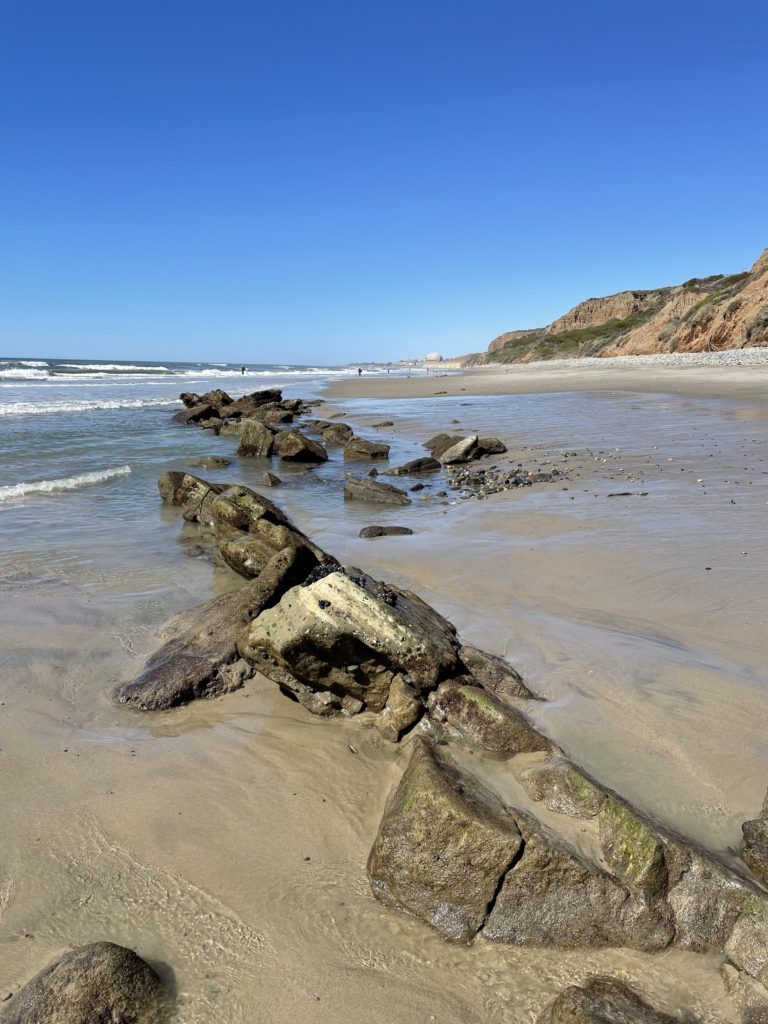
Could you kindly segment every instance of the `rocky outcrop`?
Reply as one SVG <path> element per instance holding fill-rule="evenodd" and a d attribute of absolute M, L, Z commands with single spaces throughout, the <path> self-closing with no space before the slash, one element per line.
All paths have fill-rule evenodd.
<path fill-rule="evenodd" d="M 160 979 L 153 969 L 132 950 L 107 942 L 99 942 L 74 949 L 60 957 L 41 972 L 7 1003 L 0 1008 L 0 1024 L 97 1024 L 163 1024 L 168 1018 L 168 996 Z"/>
<path fill-rule="evenodd" d="M 237 456 L 260 457 L 268 457 L 272 451 L 275 432 L 259 420 L 251 419 L 245 419 L 239 432 L 239 446 L 237 450 Z"/>
<path fill-rule="evenodd" d="M 400 505 L 410 504 L 410 500 L 404 491 L 391 485 L 368 478 L 361 478 L 349 476 L 345 482 L 344 491 L 344 499 L 350 501 L 356 501 L 381 504 Z"/>
<path fill-rule="evenodd" d="M 500 879 L 512 864 L 522 845 L 522 836 L 497 797 L 422 739 L 417 741 L 403 778 L 388 803 L 368 861 L 368 873 L 374 895 L 385 904 L 426 921 L 452 942 L 469 941 L 483 925 Z"/>
<path fill-rule="evenodd" d="M 582 985 L 568 987 L 554 1000 L 538 1018 L 537 1024 L 676 1024 L 675 1019 L 654 1009 L 635 992 L 622 982 L 610 977 L 593 977 Z"/>
<path fill-rule="evenodd" d="M 768 345 L 768 250 L 764 251 L 749 271 L 726 276 L 721 274 L 705 278 L 694 278 L 680 285 L 642 291 L 626 291 L 605 297 L 587 299 L 544 328 L 509 332 L 493 340 L 484 354 L 467 358 L 466 362 L 524 362 L 541 359 L 675 352 L 700 352 Z"/>
<path fill-rule="evenodd" d="M 340 698 L 347 696 L 361 703 L 359 708 L 382 713 L 396 678 L 401 677 L 421 696 L 460 670 L 459 644 L 454 627 L 412 593 L 378 582 L 356 569 L 339 569 L 287 592 L 275 608 L 262 612 L 240 639 L 240 654 L 256 663 L 262 673 L 285 686 L 286 674 L 315 691 L 328 691 Z"/>

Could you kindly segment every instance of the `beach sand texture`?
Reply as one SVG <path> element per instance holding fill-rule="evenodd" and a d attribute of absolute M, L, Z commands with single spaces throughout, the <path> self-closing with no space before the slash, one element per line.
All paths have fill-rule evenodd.
<path fill-rule="evenodd" d="M 161 714 L 141 716 L 112 704 L 112 689 L 134 675 L 168 615 L 235 584 L 231 574 L 188 559 L 176 585 L 140 593 L 139 581 L 114 573 L 55 590 L 7 587 L 0 632 L 0 811 L 4 836 L 0 858 L 0 998 L 23 983 L 65 947 L 106 938 L 129 945 L 160 966 L 178 991 L 180 1023 L 267 1021 L 530 1022 L 561 988 L 597 972 L 614 972 L 667 1012 L 692 1012 L 704 1023 L 737 1020 L 717 974 L 718 957 L 673 950 L 654 956 L 620 950 L 590 952 L 447 945 L 425 925 L 382 908 L 370 893 L 364 865 L 387 797 L 409 753 L 351 722 L 313 718 L 260 677 L 243 691 Z M 457 493 L 385 512 L 312 503 L 311 488 L 274 495 L 302 529 L 344 561 L 415 590 L 457 624 L 464 639 L 508 657 L 546 702 L 536 707 L 536 724 L 579 763 L 658 820 L 733 860 L 742 822 L 757 812 L 768 780 L 768 752 L 763 741 L 768 567 L 768 416 L 763 368 L 661 369 L 524 368 L 417 380 L 358 380 L 334 385 L 329 394 L 364 436 L 388 435 L 410 450 L 440 429 L 500 435 L 510 450 L 498 463 L 567 469 L 562 483 L 456 502 Z M 505 765 L 468 754 L 475 770 L 511 801 L 523 798 Z M 359 526 L 375 521 L 413 525 L 415 536 L 359 540 Z"/>

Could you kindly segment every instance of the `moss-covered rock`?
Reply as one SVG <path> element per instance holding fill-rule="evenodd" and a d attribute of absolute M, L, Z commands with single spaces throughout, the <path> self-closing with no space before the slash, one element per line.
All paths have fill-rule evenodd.
<path fill-rule="evenodd" d="M 663 904 L 652 905 L 640 894 L 633 894 L 616 878 L 561 840 L 548 833 L 532 816 L 510 809 L 524 840 L 522 854 L 505 877 L 482 934 L 488 939 L 522 945 L 573 948 L 596 948 L 606 946 L 625 946 L 651 952 L 665 947 L 672 941 L 674 932 L 669 911 Z"/>
<path fill-rule="evenodd" d="M 260 457 L 268 457 L 271 453 L 273 447 L 274 435 L 273 431 L 263 423 L 255 419 L 245 419 L 242 424 L 239 434 L 240 443 L 237 452 L 237 456 Z"/>
<path fill-rule="evenodd" d="M 667 872 L 664 853 L 664 844 L 659 834 L 630 808 L 612 796 L 604 806 L 598 817 L 601 851 L 608 865 L 629 888 L 641 891 L 651 898 L 664 897 L 667 883 Z"/>
<path fill-rule="evenodd" d="M 390 799 L 368 861 L 368 873 L 374 894 L 385 904 L 423 919 L 451 941 L 469 941 L 481 927 L 499 882 L 521 846 L 520 833 L 498 799 L 444 755 L 439 753 L 421 738 L 415 743 L 411 761 L 398 787 Z"/>
<path fill-rule="evenodd" d="M 582 771 L 568 761 L 561 758 L 554 758 L 543 764 L 532 767 L 522 774 L 521 781 L 533 801 L 541 801 L 551 810 L 574 817 L 586 819 L 593 818 L 600 812 L 606 801 L 606 793 Z"/>
<path fill-rule="evenodd" d="M 761 894 L 755 893 L 745 899 L 741 912 L 734 925 L 731 934 L 725 944 L 725 952 L 733 962 L 763 984 L 768 986 L 768 899 Z"/>
<path fill-rule="evenodd" d="M 536 699 L 535 696 L 525 684 L 517 671 L 503 659 L 468 644 L 463 644 L 461 650 L 461 661 L 476 683 L 500 698 Z"/>
<path fill-rule="evenodd" d="M 503 703 L 490 693 L 480 687 L 466 684 L 461 680 L 452 680 L 442 684 L 429 700 L 430 715 L 437 721 L 446 724 L 467 740 L 487 752 L 506 757 L 525 752 L 549 750 L 551 743 L 528 723 L 520 711 Z"/>

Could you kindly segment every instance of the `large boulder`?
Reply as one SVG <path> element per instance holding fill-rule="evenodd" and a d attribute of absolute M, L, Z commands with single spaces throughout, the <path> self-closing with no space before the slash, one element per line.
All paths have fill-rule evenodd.
<path fill-rule="evenodd" d="M 635 992 L 622 982 L 610 977 L 593 977 L 581 986 L 571 986 L 565 989 L 545 1010 L 538 1018 L 537 1024 L 675 1024 L 675 1019 L 654 1009 Z"/>
<path fill-rule="evenodd" d="M 288 549 L 275 555 L 251 584 L 217 597 L 175 617 L 166 626 L 164 632 L 169 639 L 160 649 L 152 654 L 134 680 L 120 687 L 117 693 L 118 702 L 142 710 L 162 710 L 197 699 L 216 697 L 239 688 L 256 672 L 253 662 L 239 658 L 237 640 L 244 627 L 265 608 L 276 601 L 282 593 L 300 577 L 304 569 L 297 551 Z"/>
<path fill-rule="evenodd" d="M 745 972 L 740 971 L 731 964 L 726 963 L 721 968 L 721 975 L 726 992 L 741 1014 L 743 1024 L 768 1024 L 768 989 Z"/>
<path fill-rule="evenodd" d="M 372 441 L 359 437 L 353 435 L 344 445 L 344 456 L 345 460 L 356 460 L 387 459 L 389 455 L 390 446 L 386 444 Z"/>
<path fill-rule="evenodd" d="M 500 880 L 522 847 L 519 831 L 496 796 L 424 740 L 417 739 L 409 765 L 399 785 L 390 798 L 368 861 L 368 873 L 374 895 L 387 905 L 425 920 L 447 939 L 457 942 L 469 941 L 482 926 Z"/>
<path fill-rule="evenodd" d="M 326 451 L 322 445 L 308 438 L 296 430 L 278 432 L 274 438 L 274 451 L 283 461 L 319 463 L 327 460 L 328 456 Z"/>
<path fill-rule="evenodd" d="M 479 439 L 477 435 L 472 435 L 460 440 L 443 451 L 439 458 L 440 463 L 444 465 L 468 462 L 475 458 Z"/>
<path fill-rule="evenodd" d="M 636 813 L 633 808 L 617 798 L 612 796 L 604 805 L 598 817 L 601 853 L 608 867 L 629 887 L 642 891 L 651 899 L 663 898 L 666 893 L 668 881 L 668 873 L 665 855 L 665 845 L 660 833 Z"/>
<path fill-rule="evenodd" d="M 753 893 L 744 900 L 741 910 L 724 947 L 726 954 L 733 963 L 764 985 L 768 987 L 768 901 L 764 894 Z"/>
<path fill-rule="evenodd" d="M 458 667 L 458 642 L 454 627 L 414 594 L 376 581 L 355 569 L 337 570 L 287 592 L 276 607 L 262 613 L 240 639 L 240 653 L 256 662 L 261 672 L 271 678 L 273 665 L 314 689 L 350 696 L 362 702 L 366 709 L 380 713 L 385 707 L 394 678 L 400 674 L 420 693 L 426 693 L 447 677 L 454 675 Z"/>
<path fill-rule="evenodd" d="M 201 397 L 196 393 L 191 393 L 183 392 L 178 396 L 186 408 L 191 408 L 197 405 L 201 404 Z"/>
<path fill-rule="evenodd" d="M 211 523 L 210 509 L 213 499 L 227 489 L 227 484 L 211 483 L 192 474 L 178 471 L 170 471 L 163 474 L 158 481 L 158 488 L 162 501 L 167 504 L 181 508 L 185 519 L 192 522 Z"/>
<path fill-rule="evenodd" d="M 509 757 L 520 753 L 549 750 L 552 743 L 533 728 L 520 711 L 506 704 L 484 689 L 473 684 L 470 676 L 443 682 L 429 698 L 428 705 L 432 719 L 445 724 L 470 743 L 489 753 L 503 757 Z"/>
<path fill-rule="evenodd" d="M 700 853 L 687 844 L 668 840 L 665 844 L 665 859 L 668 865 L 669 885 L 667 901 L 674 914 L 676 945 L 698 952 L 704 952 L 710 949 L 723 950 L 751 891 L 743 882 L 712 859 Z"/>
<path fill-rule="evenodd" d="M 478 438 L 477 453 L 476 457 L 495 454 L 503 454 L 508 450 L 505 444 L 499 439 L 495 437 Z"/>
<path fill-rule="evenodd" d="M 326 445 L 339 445 L 344 446 L 353 436 L 353 431 L 351 427 L 342 422 L 321 424 L 318 428 Z"/>
<path fill-rule="evenodd" d="M 274 437 L 274 432 L 263 423 L 255 419 L 245 419 L 242 423 L 239 433 L 239 446 L 237 450 L 237 456 L 258 457 L 268 457 L 272 452 Z"/>
<path fill-rule="evenodd" d="M 41 972 L 7 1003 L 0 1008 L 0 1023 L 5 1024 L 154 1024 L 167 1020 L 168 998 L 162 982 L 153 969 L 132 950 L 107 942 L 96 942 L 65 953 Z"/>
<path fill-rule="evenodd" d="M 434 436 L 424 443 L 424 447 L 428 449 L 431 453 L 433 458 L 439 460 L 442 454 L 454 445 L 462 440 L 461 435 L 457 435 L 442 433 Z"/>
<path fill-rule="evenodd" d="M 215 408 L 220 409 L 226 406 L 231 406 L 234 400 L 222 389 L 214 389 L 200 396 L 201 403 L 209 404 Z"/>
<path fill-rule="evenodd" d="M 245 417 L 258 414 L 259 410 L 269 406 L 278 406 L 282 399 L 282 391 L 278 388 L 271 388 L 250 393 L 236 400 L 226 404 L 225 415 L 232 417 Z"/>
<path fill-rule="evenodd" d="M 266 519 L 259 519 L 247 533 L 239 533 L 232 537 L 225 536 L 220 540 L 218 550 L 224 561 L 238 574 L 247 578 L 257 577 L 277 553 L 289 550 L 295 552 L 296 562 L 295 570 L 302 581 L 319 563 L 318 550 L 297 531 L 287 526 L 273 523 Z"/>
<path fill-rule="evenodd" d="M 505 877 L 483 931 L 485 938 L 520 945 L 572 948 L 594 948 L 606 946 L 624 946 L 648 952 L 664 948 L 673 940 L 674 929 L 669 910 L 664 904 L 650 904 L 642 893 L 632 891 L 596 863 L 561 840 L 552 836 L 530 815 L 509 809 L 524 839 L 523 853 Z"/>
<path fill-rule="evenodd" d="M 400 505 L 406 505 L 412 502 L 404 491 L 391 485 L 368 478 L 361 478 L 349 476 L 345 482 L 344 491 L 344 499 L 350 501 L 358 501 L 370 503 Z"/>

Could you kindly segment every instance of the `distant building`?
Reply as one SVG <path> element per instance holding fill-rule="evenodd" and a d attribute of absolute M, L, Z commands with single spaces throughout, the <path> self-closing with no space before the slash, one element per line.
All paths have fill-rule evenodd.
<path fill-rule="evenodd" d="M 443 358 L 441 354 L 436 352 L 432 352 L 434 353 L 429 353 L 426 357 L 426 361 L 431 362 L 442 362 Z"/>

